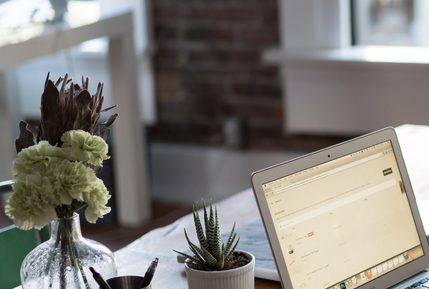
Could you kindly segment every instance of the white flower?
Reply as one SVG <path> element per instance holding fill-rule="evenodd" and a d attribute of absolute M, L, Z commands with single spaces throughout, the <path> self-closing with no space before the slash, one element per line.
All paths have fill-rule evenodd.
<path fill-rule="evenodd" d="M 65 217 L 69 216 L 83 205 L 87 205 L 85 215 L 88 221 L 94 223 L 97 219 L 110 212 L 110 208 L 105 205 L 110 197 L 109 193 L 103 183 L 96 175 L 94 171 L 90 166 L 100 166 L 103 160 L 107 159 L 107 145 L 102 138 L 80 131 L 66 131 L 61 139 L 64 147 L 51 146 L 47 141 L 41 141 L 37 144 L 21 150 L 14 163 L 13 170 L 14 191 L 5 206 L 5 212 L 15 223 L 21 229 L 41 228 L 57 217 Z"/>
<path fill-rule="evenodd" d="M 96 180 L 98 180 L 93 170 L 85 165 L 81 162 L 77 162 L 63 159 L 62 160 L 52 161 L 49 167 L 44 173 L 49 179 L 52 184 L 54 192 L 57 197 L 57 201 L 56 205 L 70 205 L 74 199 L 75 200 L 82 202 L 84 201 L 83 192 L 88 190 Z"/>
<path fill-rule="evenodd" d="M 32 172 L 37 171 L 43 172 L 50 164 L 52 160 L 59 159 L 64 159 L 68 157 L 61 148 L 50 145 L 47 141 L 41 141 L 37 144 L 24 149 L 19 152 L 15 161 L 14 160 L 13 173 L 15 175 L 25 175 Z"/>
<path fill-rule="evenodd" d="M 16 180 L 13 186 L 14 192 L 5 205 L 5 214 L 12 219 L 19 228 L 26 230 L 30 229 L 34 227 L 39 229 L 43 227 L 56 217 L 55 206 L 52 202 L 55 198 L 53 193 L 52 186 L 48 178 L 41 175 L 36 172 L 35 174 L 27 175 L 27 177 L 22 179 Z"/>
<path fill-rule="evenodd" d="M 109 158 L 108 154 L 108 146 L 104 140 L 104 139 L 98 136 L 95 136 L 85 131 L 81 130 L 74 130 L 65 132 L 60 139 L 63 143 L 62 147 L 67 155 L 69 157 L 79 161 L 87 162 L 95 166 L 101 166 L 103 161 Z"/>
<path fill-rule="evenodd" d="M 101 217 L 110 212 L 110 207 L 107 207 L 106 205 L 110 197 L 109 193 L 102 181 L 98 179 L 97 181 L 93 182 L 91 187 L 88 191 L 84 193 L 85 202 L 88 206 L 85 211 L 85 216 L 88 222 L 95 223 L 97 219 Z"/>

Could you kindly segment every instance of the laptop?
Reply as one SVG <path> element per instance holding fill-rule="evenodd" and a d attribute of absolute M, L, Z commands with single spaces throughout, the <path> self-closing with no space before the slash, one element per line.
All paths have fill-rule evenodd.
<path fill-rule="evenodd" d="M 386 128 L 304 156 L 260 170 L 252 174 L 252 185 L 283 288 L 288 289 L 337 289 L 368 288 L 372 289 L 399 288 L 429 288 L 429 277 L 425 270 L 429 265 L 429 247 L 396 135 L 393 128 Z"/>

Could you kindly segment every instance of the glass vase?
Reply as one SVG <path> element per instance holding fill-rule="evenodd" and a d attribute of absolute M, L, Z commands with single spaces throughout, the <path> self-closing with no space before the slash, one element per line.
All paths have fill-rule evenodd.
<path fill-rule="evenodd" d="M 93 278 L 89 268 L 92 267 L 106 279 L 117 276 L 116 263 L 112 252 L 106 247 L 98 242 L 83 238 L 81 234 L 80 223 L 78 214 L 74 214 L 72 218 L 62 218 L 51 222 L 51 235 L 49 240 L 39 245 L 28 254 L 24 260 L 21 267 L 21 280 L 23 289 L 71 289 L 75 288 L 90 289 L 98 289 L 99 287 Z"/>

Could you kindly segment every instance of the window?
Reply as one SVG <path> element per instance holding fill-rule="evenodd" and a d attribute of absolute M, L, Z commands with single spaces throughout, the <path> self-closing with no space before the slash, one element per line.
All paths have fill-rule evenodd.
<path fill-rule="evenodd" d="M 94 22 L 105 15 L 115 14 L 127 10 L 132 10 L 134 14 L 134 36 L 137 66 L 139 74 L 139 90 L 140 102 L 143 120 L 146 124 L 150 125 L 156 122 L 152 61 L 153 46 L 151 36 L 149 1 L 131 0 L 36 0 L 32 1 L 20 0 L 0 0 L 0 46 L 26 40 L 44 32 L 44 26 L 46 22 L 56 23 L 65 19 L 71 27 L 90 22 Z M 35 80 L 34 75 L 42 75 L 40 79 L 44 79 L 47 70 L 51 72 L 52 77 L 56 77 L 68 72 L 74 79 L 79 79 L 82 73 L 94 80 L 104 80 L 105 86 L 106 104 L 109 105 L 109 79 L 106 60 L 108 48 L 107 39 L 101 38 L 89 41 L 72 48 L 62 50 L 57 53 L 37 59 L 9 69 L 7 72 L 12 80 L 8 90 L 15 92 L 17 99 L 23 99 L 17 105 L 24 117 L 31 118 L 38 118 L 40 113 L 38 107 L 39 97 L 38 93 L 40 81 Z M 27 92 L 31 82 L 34 94 L 23 93 L 16 87 L 27 87 Z M 45 45 L 52 45 L 52 51 L 56 51 L 56 43 L 68 41 L 58 35 L 58 41 Z"/>
<path fill-rule="evenodd" d="M 352 0 L 352 12 L 354 36 L 353 44 L 358 45 L 378 45 L 401 46 L 425 46 L 429 45 L 429 4 L 427 0 Z"/>

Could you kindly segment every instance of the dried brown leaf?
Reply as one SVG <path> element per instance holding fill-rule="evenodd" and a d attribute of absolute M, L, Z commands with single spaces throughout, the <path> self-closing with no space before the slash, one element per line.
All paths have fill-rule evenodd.
<path fill-rule="evenodd" d="M 56 87 L 53 82 L 49 80 L 44 91 L 42 95 L 41 102 L 41 123 L 40 127 L 41 131 L 41 138 L 48 141 L 52 146 L 58 143 L 61 136 L 61 126 L 62 122 L 61 113 L 62 112 L 61 107 L 59 103 L 59 93 Z"/>
<path fill-rule="evenodd" d="M 117 105 L 112 105 L 114 106 L 111 106 L 101 110 L 101 112 L 105 112 L 117 107 Z"/>
<path fill-rule="evenodd" d="M 53 145 L 61 145 L 60 138 L 65 131 L 73 129 L 80 129 L 97 134 L 103 134 L 106 138 L 108 134 L 108 127 L 112 125 L 118 114 L 111 115 L 105 123 L 97 125 L 100 118 L 101 113 L 112 109 L 117 106 L 112 106 L 105 109 L 102 108 L 104 99 L 103 92 L 103 83 L 98 83 L 96 94 L 92 95 L 88 92 L 89 83 L 89 79 L 82 77 L 82 87 L 72 81 L 67 74 L 62 78 L 61 76 L 54 84 L 49 78 L 49 72 L 45 82 L 45 89 L 42 95 L 42 101 L 41 108 L 42 116 L 37 138 L 37 140 L 47 140 Z"/>
<path fill-rule="evenodd" d="M 115 114 L 111 115 L 106 122 L 102 123 L 103 126 L 107 127 L 111 126 L 116 119 L 118 115 L 116 112 Z"/>
<path fill-rule="evenodd" d="M 24 121 L 20 121 L 19 125 L 20 133 L 19 137 L 16 139 L 15 144 L 16 150 L 18 154 L 22 149 L 23 149 L 31 146 L 35 144 L 34 142 L 34 138 L 33 134 L 28 128 L 28 124 Z"/>

